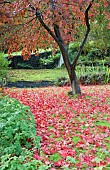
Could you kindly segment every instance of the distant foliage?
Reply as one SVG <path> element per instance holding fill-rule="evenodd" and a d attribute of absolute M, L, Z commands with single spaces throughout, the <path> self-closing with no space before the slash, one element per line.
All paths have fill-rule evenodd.
<path fill-rule="evenodd" d="M 109 70 L 108 66 L 101 65 L 99 66 L 80 66 L 80 65 L 76 67 L 76 71 L 78 76 L 78 80 L 80 84 L 85 85 L 93 85 L 102 84 L 106 84 L 110 83 L 110 68 Z M 69 79 L 65 77 L 60 77 L 62 78 L 58 78 L 55 83 L 58 86 L 66 86 L 70 84 Z"/>
<path fill-rule="evenodd" d="M 4 57 L 3 53 L 0 53 L 0 86 L 1 88 L 4 84 L 5 85 L 7 77 L 8 69 L 9 71 L 8 65 L 11 63 L 5 58 L 7 57 Z"/>
<path fill-rule="evenodd" d="M 60 58 L 60 56 L 58 52 L 57 54 L 54 55 L 56 56 L 49 55 L 47 59 L 47 57 L 41 58 L 39 60 L 39 64 L 40 66 L 38 67 L 47 68 L 54 68 L 58 66 L 58 62 Z"/>
<path fill-rule="evenodd" d="M 108 66 L 104 66 L 104 63 L 103 65 L 95 66 L 91 65 L 93 66 L 77 66 L 76 70 L 77 70 L 79 82 L 82 84 L 86 85 L 90 84 L 90 85 L 105 84 L 110 83 L 110 70 Z"/>
<path fill-rule="evenodd" d="M 97 65 L 106 64 L 104 65 L 109 65 L 110 51 L 110 47 L 106 47 L 104 50 L 103 47 L 97 47 L 96 49 L 95 44 L 95 42 L 93 41 L 88 41 L 85 45 L 83 50 L 78 61 L 78 65 L 88 65 L 92 66 L 92 64 Z M 70 43 L 69 46 L 69 58 L 72 63 L 73 59 L 75 59 L 76 55 L 77 55 L 78 49 L 80 45 L 80 42 L 75 42 L 77 43 Z"/>

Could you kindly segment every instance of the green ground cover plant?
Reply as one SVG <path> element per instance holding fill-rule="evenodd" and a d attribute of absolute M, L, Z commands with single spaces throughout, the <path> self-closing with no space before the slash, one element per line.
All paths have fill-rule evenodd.
<path fill-rule="evenodd" d="M 43 165 L 44 169 L 45 169 L 49 166 L 44 166 L 44 164 L 40 161 L 35 160 L 33 156 L 35 149 L 39 150 L 40 149 L 40 145 L 41 137 L 36 135 L 36 126 L 33 114 L 31 112 L 28 106 L 22 105 L 18 100 L 9 98 L 10 97 L 2 97 L 0 100 L 0 109 L 1 107 L 0 114 L 0 141 L 1 139 L 0 146 L 0 158 L 1 156 L 0 165 L 0 169 L 3 170 L 30 170 L 42 168 Z"/>

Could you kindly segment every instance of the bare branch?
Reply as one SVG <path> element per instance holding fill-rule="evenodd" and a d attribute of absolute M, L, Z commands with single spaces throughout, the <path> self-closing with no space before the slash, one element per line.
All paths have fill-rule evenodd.
<path fill-rule="evenodd" d="M 54 28 L 54 31 L 56 36 L 59 40 L 60 42 L 64 43 L 62 38 L 61 35 L 59 26 L 57 24 L 53 24 Z"/>
<path fill-rule="evenodd" d="M 25 25 L 30 23 L 35 19 L 37 18 L 35 17 L 33 18 L 27 22 L 23 24 Z"/>
<path fill-rule="evenodd" d="M 30 4 L 29 3 L 29 8 L 30 6 L 31 10 L 35 12 L 36 11 L 35 7 Z"/>
<path fill-rule="evenodd" d="M 12 3 L 8 1 L 4 1 L 0 2 L 0 4 L 4 4 L 3 5 L 7 3 L 11 3 L 10 4 Z"/>
<path fill-rule="evenodd" d="M 36 18 L 38 19 L 40 23 L 47 31 L 54 39 L 58 44 L 59 42 L 59 40 L 49 27 L 47 26 L 43 20 L 43 18 L 41 12 L 38 10 L 36 10 Z"/>
<path fill-rule="evenodd" d="M 11 2 L 7 1 L 4 1 L 0 2 L 1 9 L 2 8 L 7 4 L 11 4 Z"/>
<path fill-rule="evenodd" d="M 35 16 L 35 14 L 33 15 L 23 16 L 23 18 L 31 18 Z"/>
<path fill-rule="evenodd" d="M 83 40 L 81 45 L 80 46 L 80 47 L 75 59 L 74 60 L 72 66 L 73 71 L 74 70 L 76 66 L 78 59 L 82 51 L 85 44 L 90 31 L 90 27 L 89 18 L 89 13 L 88 15 L 90 8 L 91 8 L 94 1 L 95 0 L 92 0 L 86 9 L 85 14 L 85 21 L 87 29 Z"/>

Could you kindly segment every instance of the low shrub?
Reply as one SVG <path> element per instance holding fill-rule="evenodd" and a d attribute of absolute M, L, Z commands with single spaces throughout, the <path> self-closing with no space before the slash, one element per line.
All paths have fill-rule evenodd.
<path fill-rule="evenodd" d="M 91 84 L 89 85 L 94 84 L 105 84 L 110 83 L 110 69 L 106 66 L 102 65 L 104 66 L 91 66 L 93 67 L 89 66 L 84 67 L 86 66 L 84 66 L 80 67 L 82 66 L 78 66 L 77 65 L 76 70 L 78 76 L 78 79 L 81 84 L 86 84 L 84 85 L 88 84 L 86 85 Z"/>
<path fill-rule="evenodd" d="M 18 68 L 23 69 L 32 69 L 34 68 L 30 65 L 25 63 L 19 63 L 17 64 Z"/>
<path fill-rule="evenodd" d="M 70 84 L 69 81 L 69 79 L 65 77 L 61 77 L 59 78 L 55 81 L 55 85 L 60 86 L 65 86 Z"/>
<path fill-rule="evenodd" d="M 40 149 L 40 145 L 41 137 L 36 135 L 36 127 L 34 117 L 30 110 L 28 106 L 25 106 L 15 99 L 12 99 L 6 96 L 0 99 L 0 106 L 1 110 L 0 119 L 1 123 L 0 124 L 0 140 L 1 138 L 0 147 L 0 158 L 1 156 L 0 169 L 3 170 L 30 170 L 34 170 L 44 167 L 44 170 L 47 169 L 48 166 L 45 165 L 41 162 L 33 158 L 33 154 L 36 149 L 38 150 Z"/>
<path fill-rule="evenodd" d="M 55 54 L 54 56 L 50 55 L 49 54 L 48 58 L 46 57 L 40 58 L 39 61 L 39 68 L 48 68 L 46 69 L 54 68 L 58 66 L 58 64 L 60 57 L 59 53 Z"/>
<path fill-rule="evenodd" d="M 54 61 L 53 57 L 51 55 L 47 58 L 40 58 L 40 63 L 41 65 L 45 65 L 52 64 Z"/>
<path fill-rule="evenodd" d="M 107 67 L 85 67 L 87 68 L 83 67 L 77 67 L 76 70 L 77 75 L 79 83 L 83 85 L 93 85 L 102 84 L 106 84 L 110 83 L 110 69 Z M 55 85 L 59 86 L 63 86 L 71 84 L 70 83 L 69 79 L 65 77 L 61 77 L 59 78 L 55 81 Z"/>
<path fill-rule="evenodd" d="M 3 53 L 0 53 L 0 87 L 2 87 L 6 84 L 7 78 L 7 74 L 9 69 L 8 66 L 10 63 L 6 58 L 7 57 L 4 57 Z"/>
<path fill-rule="evenodd" d="M 82 85 L 90 85 L 105 84 L 110 83 L 110 76 L 105 73 L 100 74 L 102 73 L 98 73 L 94 74 L 90 75 L 91 74 L 88 75 L 80 76 L 79 81 Z"/>

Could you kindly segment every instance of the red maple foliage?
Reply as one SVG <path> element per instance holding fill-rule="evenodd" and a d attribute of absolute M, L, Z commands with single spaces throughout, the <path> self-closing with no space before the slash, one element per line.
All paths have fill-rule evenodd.
<path fill-rule="evenodd" d="M 82 95 L 77 97 L 69 97 L 67 94 L 67 90 L 69 90 L 69 87 L 57 88 L 53 87 L 40 89 L 35 89 L 31 90 L 27 89 L 22 90 L 20 89 L 5 89 L 5 93 L 9 95 L 10 97 L 18 99 L 22 103 L 30 107 L 31 110 L 34 115 L 36 122 L 36 127 L 37 135 L 40 135 L 42 137 L 41 148 L 40 154 L 37 150 L 34 155 L 35 158 L 41 160 L 46 164 L 51 164 L 55 168 L 59 167 L 60 168 L 63 166 L 71 168 L 72 167 L 79 169 L 79 170 L 83 168 L 87 169 L 88 168 L 92 169 L 95 167 L 105 166 L 110 164 L 110 148 L 109 144 L 110 136 L 110 103 L 109 98 L 110 100 L 110 85 L 106 86 L 88 86 L 82 87 L 83 91 Z M 57 160 L 51 157 L 55 155 L 60 156 Z M 73 162 L 67 160 L 73 158 Z"/>

